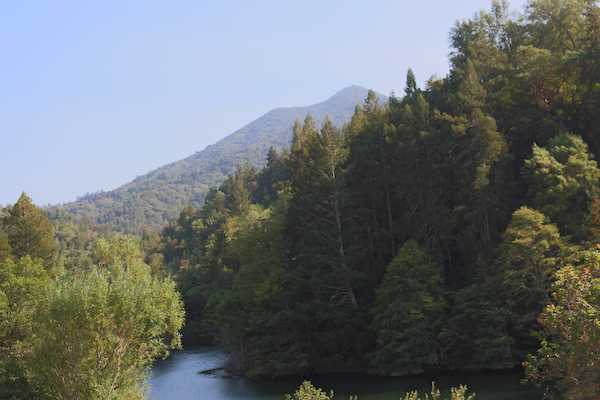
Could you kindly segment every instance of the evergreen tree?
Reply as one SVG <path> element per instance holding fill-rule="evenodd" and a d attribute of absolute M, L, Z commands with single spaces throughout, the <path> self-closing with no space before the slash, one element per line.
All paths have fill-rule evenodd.
<path fill-rule="evenodd" d="M 537 328 L 537 318 L 544 306 L 550 299 L 550 290 L 554 273 L 558 270 L 562 262 L 562 258 L 566 256 L 566 249 L 556 226 L 548 221 L 542 213 L 522 206 L 514 213 L 510 224 L 506 230 L 499 248 L 499 254 L 492 274 L 497 277 L 497 282 L 501 289 L 500 297 L 503 299 L 505 306 L 510 312 L 508 332 L 515 340 L 514 352 L 516 359 L 523 360 L 526 354 L 534 349 L 537 343 L 532 334 L 533 330 Z"/>
<path fill-rule="evenodd" d="M 289 154 L 287 151 L 280 154 L 271 146 L 267 155 L 267 163 L 264 169 L 259 172 L 257 176 L 257 186 L 256 195 L 254 200 L 259 203 L 265 205 L 269 205 L 276 201 L 279 193 L 285 189 L 286 183 L 289 179 Z"/>
<path fill-rule="evenodd" d="M 54 231 L 52 226 L 44 212 L 35 206 L 27 195 L 23 193 L 18 200 L 10 209 L 7 216 L 3 219 L 2 223 L 7 236 L 12 253 L 17 259 L 28 255 L 35 258 L 40 258 L 47 263 L 51 261 L 56 249 L 56 245 L 54 237 Z"/>
<path fill-rule="evenodd" d="M 408 97 L 413 97 L 417 94 L 418 90 L 418 89 L 415 76 L 413 70 L 409 68 L 407 72 L 405 87 L 405 95 Z"/>
<path fill-rule="evenodd" d="M 291 195 L 286 221 L 286 235 L 289 239 L 289 263 L 290 277 L 297 281 L 298 290 L 294 290 L 296 312 L 309 322 L 311 334 L 307 337 L 311 342 L 315 368 L 331 369 L 340 363 L 358 363 L 360 358 L 360 336 L 365 334 L 356 286 L 360 273 L 352 268 L 348 261 L 348 228 L 346 177 L 344 162 L 348 155 L 343 134 L 326 120 L 320 132 L 315 131 L 310 118 L 302 127 L 297 126 L 290 156 L 292 168 L 290 183 Z M 338 336 L 340 331 L 346 332 L 341 341 Z M 303 326 L 296 326 L 297 332 L 307 328 Z"/>
<path fill-rule="evenodd" d="M 408 241 L 401 248 L 398 254 L 388 266 L 381 284 L 377 290 L 374 304 L 371 312 L 373 317 L 371 328 L 376 336 L 376 346 L 371 356 L 374 366 L 381 372 L 399 374 L 416 374 L 431 368 L 439 367 L 442 363 L 438 336 L 443 325 L 446 307 L 441 266 L 414 241 Z"/>
<path fill-rule="evenodd" d="M 457 291 L 450 299 L 452 306 L 447 322 L 440 335 L 440 340 L 445 367 L 453 370 L 494 369 L 514 368 L 520 365 L 522 359 L 514 357 L 513 350 L 515 340 L 508 331 L 509 326 L 510 312 L 501 299 L 490 294 L 498 291 L 497 281 L 489 280 L 484 282 L 478 282 Z"/>
<path fill-rule="evenodd" d="M 349 155 L 346 164 L 346 185 L 348 193 L 348 201 L 352 214 L 348 228 L 352 233 L 351 238 L 352 256 L 354 268 L 361 271 L 368 280 L 368 286 L 372 288 L 379 280 L 386 263 L 396 252 L 396 212 L 393 202 L 395 196 L 393 173 L 395 167 L 394 152 L 396 145 L 394 141 L 395 127 L 388 123 L 386 109 L 380 105 L 377 96 L 371 91 L 362 106 L 358 108 L 345 133 L 348 139 Z"/>

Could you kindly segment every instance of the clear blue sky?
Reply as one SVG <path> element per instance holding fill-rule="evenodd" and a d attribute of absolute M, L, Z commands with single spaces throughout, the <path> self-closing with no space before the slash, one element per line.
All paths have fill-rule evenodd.
<path fill-rule="evenodd" d="M 48 0 L 3 2 L 0 6 L 0 204 L 14 203 L 21 191 L 28 191 L 38 205 L 69 201 L 84 193 L 114 188 L 151 169 L 195 153 L 274 107 L 310 104 L 324 99 L 345 86 L 357 84 L 385 93 L 401 92 L 407 68 L 412 67 L 421 83 L 434 73 L 441 77 L 447 72 L 448 32 L 456 20 L 467 18 L 490 6 L 490 0 L 439 0 L 403 1 L 399 0 L 209 1 Z M 512 1 L 515 9 L 522 8 L 525 0 Z"/>

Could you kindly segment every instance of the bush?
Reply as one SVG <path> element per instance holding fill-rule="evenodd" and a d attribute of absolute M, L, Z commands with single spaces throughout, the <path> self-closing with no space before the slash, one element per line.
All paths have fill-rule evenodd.
<path fill-rule="evenodd" d="M 334 394 L 332 391 L 328 394 L 321 389 L 317 388 L 309 381 L 304 381 L 292 396 L 289 394 L 284 397 L 284 400 L 334 400 Z M 433 382 L 430 394 L 426 394 L 422 398 L 418 392 L 419 391 L 413 391 L 406 394 L 401 400 L 441 400 L 441 393 Z M 457 388 L 451 388 L 450 393 L 450 400 L 475 400 L 475 394 L 468 394 L 468 388 L 462 385 Z M 358 400 L 356 396 L 351 396 L 349 400 Z"/>

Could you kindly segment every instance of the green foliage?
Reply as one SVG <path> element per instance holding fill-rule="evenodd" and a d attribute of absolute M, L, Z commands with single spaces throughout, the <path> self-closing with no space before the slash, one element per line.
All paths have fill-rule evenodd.
<path fill-rule="evenodd" d="M 522 359 L 513 354 L 515 339 L 508 330 L 511 313 L 502 298 L 488 295 L 498 291 L 497 281 L 491 280 L 471 285 L 457 291 L 450 299 L 452 306 L 447 322 L 440 334 L 439 339 L 446 364 L 450 370 L 461 370 L 467 366 L 471 369 L 504 369 L 517 367 Z"/>
<path fill-rule="evenodd" d="M 525 207 L 521 207 L 513 213 L 511 221 L 504 234 L 499 249 L 499 256 L 496 267 L 498 272 L 504 275 L 504 282 L 508 285 L 514 283 L 515 292 L 511 292 L 508 297 L 514 300 L 521 298 L 523 302 L 516 308 L 531 309 L 533 305 L 544 305 L 548 297 L 549 284 L 552 276 L 560 264 L 560 257 L 564 255 L 564 246 L 557 228 L 554 224 L 550 223 L 542 213 Z M 527 290 L 527 294 L 520 291 Z M 537 300 L 529 299 L 530 296 Z"/>
<path fill-rule="evenodd" d="M 24 398 L 31 397 L 27 390 L 38 388 L 38 395 L 53 398 L 139 398 L 148 363 L 178 346 L 183 313 L 173 282 L 160 277 L 173 273 L 187 310 L 186 341 L 222 343 L 231 353 L 230 368 L 253 377 L 368 369 L 379 373 L 409 374 L 430 370 L 512 368 L 541 346 L 526 362 L 529 379 L 546 386 L 551 396 L 587 400 L 598 396 L 598 255 L 580 251 L 600 241 L 600 172 L 592 154 L 600 154 L 600 12 L 597 2 L 586 0 L 530 0 L 524 13 L 513 17 L 505 2 L 494 2 L 491 10 L 457 24 L 451 32 L 451 69 L 444 79 L 432 79 L 420 89 L 412 70 L 407 73 L 405 96 L 384 102 L 376 93 L 353 88 L 313 108 L 276 110 L 218 144 L 183 161 L 156 170 L 115 191 L 88 196 L 65 207 L 75 218 L 53 208 L 54 231 L 43 212 L 25 195 L 3 213 L 0 234 L 0 333 L 2 384 Z M 289 399 L 329 399 L 333 397 L 305 382 Z M 94 224 L 143 234 L 141 238 L 108 234 Z M 464 387 L 451 391 L 452 399 L 472 399 Z M 178 214 L 160 233 L 145 228 L 159 226 Z M 308 111 L 314 113 L 289 131 L 294 119 L 304 118 Z M 440 392 L 435 388 L 425 398 L 440 399 Z M 418 393 L 408 393 L 406 400 L 419 400 Z"/>
<path fill-rule="evenodd" d="M 119 234 L 115 234 L 106 238 L 102 237 L 96 240 L 93 245 L 91 254 L 94 264 L 100 267 L 106 267 L 110 265 L 117 265 L 122 268 L 126 268 L 131 265 L 140 264 L 143 260 L 143 255 L 140 241 L 136 237 L 123 235 Z"/>
<path fill-rule="evenodd" d="M 88 227 L 67 221 L 55 222 L 56 231 L 41 210 L 35 207 L 26 195 L 22 195 L 18 202 L 8 210 L 1 223 L 8 234 L 2 236 L 11 246 L 2 246 L 4 250 L 16 249 L 14 256 L 5 251 L 5 257 L 0 262 L 0 397 L 14 399 L 79 399 L 144 399 L 143 386 L 150 363 L 157 357 L 167 356 L 169 350 L 181 346 L 180 332 L 184 316 L 182 302 L 171 278 L 160 278 L 145 264 L 140 239 L 122 235 L 110 235 L 98 238 L 99 234 Z M 144 236 L 145 251 L 150 251 L 152 241 Z"/>
<path fill-rule="evenodd" d="M 273 354 L 270 347 L 264 348 L 264 341 L 274 340 L 264 331 L 265 325 L 273 318 L 279 299 L 284 259 L 281 235 L 286 204 L 281 200 L 273 209 L 265 209 L 255 204 L 243 215 L 229 219 L 225 227 L 228 256 L 235 256 L 239 263 L 239 270 L 235 276 L 231 290 L 212 296 L 210 306 L 212 314 L 221 328 L 221 339 L 227 347 L 235 350 L 237 355 L 232 361 L 232 368 L 245 372 L 250 376 L 261 376 L 271 373 L 277 369 L 273 366 L 286 350 L 282 349 L 278 354 Z M 284 375 L 285 371 L 279 367 L 280 373 Z"/>
<path fill-rule="evenodd" d="M 490 11 L 457 23 L 451 33 L 450 72 L 419 89 L 413 70 L 408 72 L 404 97 L 383 102 L 377 94 L 354 87 L 322 104 L 308 108 L 275 110 L 214 146 L 183 161 L 158 169 L 115 191 L 91 195 L 64 207 L 80 221 L 84 220 L 130 232 L 144 232 L 141 253 L 138 239 L 89 232 L 53 208 L 59 247 L 55 257 L 47 239 L 24 251 L 25 239 L 47 224 L 25 197 L 9 211 L 32 210 L 17 217 L 5 216 L 0 235 L 0 260 L 21 259 L 26 254 L 55 262 L 69 272 L 54 283 L 36 325 L 63 306 L 65 318 L 77 315 L 71 303 L 84 295 L 83 287 L 99 301 L 112 273 L 133 274 L 145 260 L 156 276 L 173 273 L 187 308 L 186 341 L 220 342 L 231 352 L 231 367 L 253 377 L 368 369 L 382 373 L 414 373 L 430 369 L 453 370 L 514 367 L 542 343 L 527 365 L 531 378 L 567 398 L 594 398 L 597 388 L 595 274 L 592 261 L 580 262 L 578 249 L 594 245 L 600 236 L 600 172 L 592 154 L 600 154 L 600 10 L 596 1 L 584 0 L 534 0 L 518 15 L 511 14 L 506 1 L 494 2 Z M 328 396 L 306 383 L 295 396 Z M 11 294 L 0 294 L 0 309 L 11 308 Z M 159 235 L 144 228 L 160 226 L 180 213 Z M 85 324 L 82 337 L 102 343 Z M 464 389 L 455 390 L 453 398 L 469 398 Z M 72 383 L 88 387 L 90 381 L 74 379 Z M 57 345 L 48 350 L 59 354 L 65 347 Z M 567 263 L 583 266 L 558 270 Z M 24 338 L 33 330 L 24 324 Z M 33 347 L 40 355 L 42 340 Z M 425 397 L 440 398 L 439 390 Z M 100 301 L 97 309 L 111 310 Z M 55 332 L 56 325 L 42 331 Z"/>
<path fill-rule="evenodd" d="M 39 258 L 48 264 L 52 261 L 56 248 L 53 228 L 46 215 L 43 211 L 35 206 L 27 195 L 23 193 L 15 204 L 9 209 L 8 213 L 2 220 L 3 229 L 8 237 L 8 241 L 12 253 L 17 259 L 28 255 L 35 258 Z"/>
<path fill-rule="evenodd" d="M 139 399 L 143 398 L 142 385 L 152 359 L 167 356 L 169 349 L 180 347 L 179 331 L 183 322 L 183 311 L 180 299 L 172 282 L 153 277 L 148 266 L 140 262 L 124 265 L 117 262 L 106 267 L 80 273 L 72 273 L 59 278 L 46 290 L 33 318 L 33 334 L 26 343 L 32 352 L 25 359 L 26 368 L 36 389 L 49 399 L 81 398 L 92 399 Z"/>
<path fill-rule="evenodd" d="M 12 258 L 12 251 L 9 240 L 8 235 L 4 232 L 0 230 L 0 262 L 2 262 L 10 258 Z"/>
<path fill-rule="evenodd" d="M 559 269 L 566 250 L 556 226 L 550 223 L 542 213 L 525 207 L 521 207 L 513 213 L 512 219 L 503 236 L 494 272 L 497 278 L 505 308 L 510 311 L 508 331 L 516 341 L 514 351 L 518 360 L 522 360 L 528 352 L 533 351 L 538 344 L 530 333 L 537 327 L 536 319 L 543 307 L 550 299 L 550 290 L 554 273 Z"/>
<path fill-rule="evenodd" d="M 41 263 L 26 256 L 16 261 L 8 260 L 0 263 L 0 395 L 10 398 L 27 398 L 31 396 L 30 389 L 26 379 L 26 371 L 23 367 L 23 359 L 29 355 L 31 348 L 27 345 L 27 341 L 35 331 L 32 321 L 37 311 L 44 292 L 50 283 L 50 277 L 45 267 Z"/>
<path fill-rule="evenodd" d="M 78 269 L 93 268 L 92 250 L 95 242 L 102 233 L 87 225 L 76 223 L 70 220 L 52 220 L 57 244 L 58 242 L 55 260 L 56 265 L 70 271 Z"/>
<path fill-rule="evenodd" d="M 185 336 L 197 342 L 211 342 L 214 338 L 216 329 L 206 309 L 211 296 L 221 293 L 232 285 L 232 273 L 239 271 L 239 262 L 236 258 L 236 252 L 229 244 L 226 229 L 231 230 L 230 237 L 234 233 L 237 223 L 231 220 L 227 228 L 228 219 L 242 215 L 250 208 L 250 199 L 254 196 L 256 175 L 254 169 L 248 167 L 238 168 L 235 175 L 227 179 L 218 190 L 210 190 L 202 210 L 187 208 L 180 215 L 179 219 L 163 230 L 162 237 L 165 261 L 171 271 L 177 275 L 188 312 Z"/>
<path fill-rule="evenodd" d="M 283 400 L 333 400 L 334 396 L 332 392 L 328 394 L 322 390 L 315 387 L 310 381 L 304 381 L 301 385 L 292 395 L 286 395 Z"/>
<path fill-rule="evenodd" d="M 417 391 L 413 391 L 408 393 L 404 396 L 402 400 L 441 400 L 441 393 L 433 382 L 430 394 L 426 394 L 422 398 Z M 451 388 L 450 393 L 450 400 L 473 400 L 476 398 L 475 394 L 468 394 L 468 387 L 462 385 L 457 388 Z"/>
<path fill-rule="evenodd" d="M 378 289 L 372 311 L 373 316 L 371 327 L 376 337 L 376 346 L 372 356 L 374 366 L 384 372 L 398 374 L 415 374 L 440 365 L 440 348 L 437 337 L 443 325 L 446 309 L 441 266 L 414 241 L 408 241 L 401 248 L 398 254 L 388 266 Z"/>
<path fill-rule="evenodd" d="M 319 131 L 311 118 L 307 118 L 303 125 L 297 124 L 290 154 L 290 197 L 286 220 L 285 234 L 288 260 L 287 269 L 290 288 L 288 293 L 294 320 L 285 322 L 293 326 L 286 327 L 302 342 L 301 359 L 306 360 L 313 359 L 314 368 L 325 371 L 334 369 L 341 365 L 357 365 L 362 359 L 360 343 L 366 337 L 366 310 L 360 310 L 356 293 L 362 273 L 351 265 L 349 252 L 351 208 L 347 202 L 348 197 L 346 164 L 348 155 L 345 132 L 338 130 L 327 120 Z M 313 327 L 308 335 L 302 333 L 306 324 Z M 372 92 L 368 99 L 374 103 L 376 96 Z M 300 372 L 311 365 L 298 365 Z M 338 340 L 340 332 L 344 332 L 342 340 Z"/>
<path fill-rule="evenodd" d="M 334 396 L 333 392 L 327 393 L 316 387 L 309 381 L 305 381 L 301 385 L 292 395 L 286 395 L 283 400 L 334 400 Z M 406 393 L 402 400 L 441 400 L 441 393 L 433 382 L 430 394 L 426 394 L 422 398 L 418 392 L 419 391 L 414 391 Z M 475 400 L 476 396 L 468 393 L 468 388 L 465 386 L 461 386 L 457 388 L 451 388 L 450 393 L 450 400 Z M 351 396 L 349 400 L 358 400 L 357 396 Z"/>
<path fill-rule="evenodd" d="M 161 233 L 163 258 L 178 281 L 188 311 L 187 340 L 220 341 L 231 351 L 231 366 L 252 377 L 365 369 L 385 373 L 411 373 L 430 370 L 500 369 L 518 366 L 538 346 L 539 314 L 550 300 L 555 273 L 580 249 L 598 242 L 600 228 L 599 171 L 592 154 L 600 154 L 600 68 L 600 11 L 597 3 L 586 0 L 535 0 L 519 16 L 511 13 L 506 2 L 494 2 L 491 10 L 457 24 L 451 32 L 450 74 L 418 88 L 413 71 L 408 72 L 404 97 L 383 102 L 371 91 L 344 127 L 309 117 L 295 124 L 289 152 L 270 149 L 265 169 L 240 168 L 219 187 L 209 190 L 202 208 L 187 208 Z"/>
<path fill-rule="evenodd" d="M 565 398 L 575 400 L 594 399 L 600 397 L 600 378 L 598 371 L 600 340 L 600 252 L 596 249 L 585 254 L 579 266 L 566 266 L 557 272 L 553 290 L 553 299 L 544 309 L 540 317 L 541 330 L 540 334 L 541 346 L 537 352 L 529 356 L 525 364 L 526 374 L 529 381 L 544 385 L 549 398 L 561 399 Z"/>
<path fill-rule="evenodd" d="M 546 146 L 542 148 L 534 144 L 531 158 L 525 161 L 525 172 L 529 185 L 531 204 L 558 223 L 565 233 L 575 235 L 578 239 L 585 236 L 585 229 L 592 199 L 600 194 L 599 182 L 600 174 L 597 164 L 588 153 L 588 147 L 579 136 L 563 133 L 552 138 Z"/>

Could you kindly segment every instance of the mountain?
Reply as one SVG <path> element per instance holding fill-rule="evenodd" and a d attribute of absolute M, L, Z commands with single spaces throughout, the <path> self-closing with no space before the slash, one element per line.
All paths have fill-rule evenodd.
<path fill-rule="evenodd" d="M 95 224 L 105 225 L 109 228 L 126 232 L 139 232 L 146 228 L 159 228 L 177 215 L 186 205 L 201 206 L 208 189 L 219 184 L 238 166 L 247 162 L 256 167 L 264 165 L 268 149 L 272 146 L 279 150 L 289 146 L 294 122 L 310 114 L 319 124 L 328 116 L 336 126 L 340 126 L 350 120 L 356 106 L 362 103 L 367 96 L 368 90 L 358 86 L 351 86 L 341 90 L 325 101 L 310 106 L 277 108 L 272 110 L 221 140 L 186 158 L 156 169 L 112 191 L 95 193 L 81 197 L 77 201 L 50 208 L 50 215 L 67 215 L 79 220 L 88 221 Z M 386 97 L 380 95 L 382 102 Z"/>

